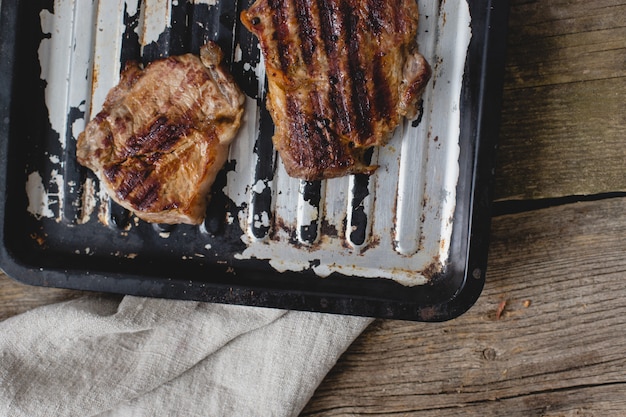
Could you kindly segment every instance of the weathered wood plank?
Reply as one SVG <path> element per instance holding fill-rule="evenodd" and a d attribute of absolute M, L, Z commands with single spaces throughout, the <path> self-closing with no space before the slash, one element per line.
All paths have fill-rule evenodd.
<path fill-rule="evenodd" d="M 521 199 L 533 199 L 601 193 L 626 190 L 626 138 L 623 133 L 626 122 L 626 77 L 614 79 L 561 84 L 557 86 L 545 86 L 528 89 L 507 91 L 503 110 L 502 139 L 498 155 L 496 190 L 498 200 Z"/>
<path fill-rule="evenodd" d="M 16 315 L 40 306 L 67 300 L 81 296 L 86 293 L 79 291 L 35 287 L 22 284 L 7 277 L 5 273 L 0 270 L 0 321 L 12 316 Z"/>
<path fill-rule="evenodd" d="M 578 204 L 495 218 L 486 289 L 476 305 L 465 315 L 450 323 L 434 324 L 376 321 L 350 348 L 317 391 L 302 415 L 310 416 L 393 415 L 428 417 L 459 415 L 470 416 L 532 416 L 555 417 L 626 415 L 626 337 L 626 284 L 625 198 Z M 626 190 L 624 140 L 626 83 L 626 3 L 622 0 L 512 0 L 501 144 L 498 159 L 496 198 L 500 200 L 541 198 Z M 79 292 L 25 287 L 0 274 L 0 320 L 43 304 L 78 296 Z"/>
<path fill-rule="evenodd" d="M 390 415 L 449 416 L 454 409 L 462 407 L 464 416 L 549 416 L 575 415 L 576 410 L 587 410 L 599 416 L 608 410 L 620 410 L 616 415 L 626 415 L 626 399 L 617 392 L 626 392 L 626 318 L 626 256 L 626 198 L 574 204 L 495 218 L 486 287 L 477 304 L 460 319 L 440 324 L 411 323 L 395 321 L 376 321 L 349 349 L 319 388 L 302 415 L 309 416 Z"/>
<path fill-rule="evenodd" d="M 513 0 L 511 10 L 500 145 L 497 157 L 496 199 L 532 199 L 601 193 L 626 190 L 626 138 L 623 132 L 626 125 L 626 24 L 626 2 L 617 0 L 589 1 L 529 1 Z"/>
<path fill-rule="evenodd" d="M 624 396 L 626 385 L 622 384 L 576 388 L 561 391 L 557 390 L 520 397 L 499 399 L 489 402 L 469 403 L 461 407 L 455 406 L 443 407 L 437 410 L 412 410 L 401 412 L 396 415 L 404 417 L 417 416 L 421 417 L 458 416 L 500 417 L 507 416 L 542 417 L 593 417 L 622 416 L 626 407 Z M 342 414 L 333 414 L 349 416 L 364 415 L 381 415 L 376 412 L 361 413 L 349 407 L 342 409 Z M 516 412 L 523 409 L 523 413 Z M 321 415 L 334 415 L 330 413 Z"/>

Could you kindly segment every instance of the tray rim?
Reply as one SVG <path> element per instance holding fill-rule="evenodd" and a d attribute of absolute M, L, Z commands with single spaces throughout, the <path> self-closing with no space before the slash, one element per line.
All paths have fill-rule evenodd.
<path fill-rule="evenodd" d="M 453 238 L 463 259 L 451 259 L 447 270 L 431 283 L 420 287 L 420 301 L 391 299 L 355 294 L 348 297 L 323 289 L 326 278 L 320 281 L 321 290 L 309 285 L 302 289 L 231 285 L 220 283 L 194 282 L 130 273 L 86 270 L 70 265 L 64 268 L 33 264 L 12 251 L 5 232 L 9 151 L 8 147 L 11 133 L 11 104 L 15 88 L 14 83 L 16 42 L 18 2 L 3 2 L 0 6 L 0 72 L 3 76 L 0 83 L 0 267 L 12 278 L 24 284 L 134 295 L 248 305 L 428 322 L 444 321 L 457 317 L 466 311 L 476 302 L 484 286 L 490 228 L 494 159 L 499 120 L 504 68 L 504 54 L 508 15 L 508 1 L 485 0 L 481 1 L 469 1 L 473 30 L 466 62 L 462 94 L 475 97 L 477 108 L 470 117 L 461 116 L 461 132 L 468 132 L 470 143 L 461 145 L 461 172 L 471 172 L 471 181 L 459 181 L 457 187 L 457 208 L 454 215 L 468 220 L 460 224 L 454 221 Z M 458 204 L 461 195 L 468 199 L 466 204 Z M 474 26 L 482 28 L 483 32 L 476 32 Z M 89 276 L 89 286 L 84 285 Z M 287 273 L 295 277 L 298 273 Z"/>

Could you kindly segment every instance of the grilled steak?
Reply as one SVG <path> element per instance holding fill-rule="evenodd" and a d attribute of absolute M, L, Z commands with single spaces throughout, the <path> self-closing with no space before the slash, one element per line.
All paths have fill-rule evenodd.
<path fill-rule="evenodd" d="M 209 189 L 227 158 L 229 145 L 240 125 L 243 112 L 244 96 L 228 74 L 221 66 L 222 52 L 216 44 L 210 43 L 202 48 L 200 58 L 191 54 L 171 57 L 152 62 L 143 70 L 135 63 L 128 64 L 122 72 L 120 82 L 108 94 L 102 110 L 88 123 L 84 132 L 79 135 L 77 145 L 77 158 L 80 163 L 94 171 L 111 198 L 144 220 L 151 222 L 197 224 L 203 221 Z"/>
<path fill-rule="evenodd" d="M 403 117 L 413 117 L 417 111 L 418 102 L 431 73 L 428 63 L 417 51 L 418 6 L 415 0 L 258 0 L 240 16 L 243 24 L 259 38 L 264 57 L 269 84 L 267 105 L 275 125 L 273 140 L 288 173 L 292 176 L 309 180 L 328 178 L 355 173 L 372 173 L 377 167 L 369 165 L 364 156 L 368 148 L 386 144 Z"/>

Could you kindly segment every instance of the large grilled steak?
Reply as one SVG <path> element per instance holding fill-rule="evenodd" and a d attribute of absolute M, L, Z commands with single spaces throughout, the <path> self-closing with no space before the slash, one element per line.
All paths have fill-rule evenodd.
<path fill-rule="evenodd" d="M 210 43 L 202 48 L 200 58 L 191 54 L 171 57 L 152 62 L 144 70 L 134 63 L 127 65 L 122 74 L 120 82 L 108 94 L 102 109 L 79 136 L 77 144 L 77 158 L 80 163 L 94 171 L 110 196 L 121 205 L 135 213 L 138 217 L 149 222 L 199 224 L 204 218 L 208 193 L 215 178 L 227 158 L 229 145 L 240 125 L 243 112 L 244 96 L 226 71 L 221 66 L 222 52 L 216 44 Z"/>
<path fill-rule="evenodd" d="M 258 0 L 240 16 L 243 24 L 259 38 L 264 57 L 269 84 L 267 105 L 275 125 L 273 142 L 289 175 L 308 180 L 328 178 L 355 173 L 370 173 L 377 169 L 365 160 L 366 149 L 386 144 L 403 117 L 412 117 L 416 114 L 418 102 L 431 73 L 428 63 L 417 51 L 418 6 L 415 0 Z"/>

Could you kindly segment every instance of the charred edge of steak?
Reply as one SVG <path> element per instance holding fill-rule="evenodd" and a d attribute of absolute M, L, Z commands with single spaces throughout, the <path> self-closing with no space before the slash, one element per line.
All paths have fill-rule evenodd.
<path fill-rule="evenodd" d="M 294 54 L 292 45 L 289 41 L 290 32 L 288 22 L 288 10 L 286 6 L 287 0 L 267 0 L 272 14 L 272 22 L 274 29 L 274 36 L 276 40 L 278 48 L 278 55 L 282 71 L 287 74 L 294 61 Z"/>
<path fill-rule="evenodd" d="M 367 87 L 367 75 L 366 70 L 361 62 L 360 49 L 360 44 L 358 36 L 358 32 L 359 19 L 352 8 L 344 2 L 342 13 L 344 17 L 344 24 L 345 28 L 343 32 L 346 38 L 348 65 L 348 76 L 351 81 L 351 103 L 352 113 L 355 119 L 355 127 L 358 133 L 355 138 L 359 147 L 372 135 L 373 131 L 372 123 L 374 116 L 371 112 L 370 97 Z"/>
<path fill-rule="evenodd" d="M 426 74 L 417 82 L 406 83 L 403 79 L 403 64 L 394 58 L 404 59 L 416 49 L 418 5 L 405 0 L 257 0 L 250 8 L 242 13 L 242 23 L 258 37 L 267 60 L 268 77 L 285 95 L 285 104 L 268 106 L 276 125 L 290 125 L 277 131 L 273 139 L 290 175 L 306 179 L 326 178 L 358 172 L 373 172 L 375 168 L 364 162 L 364 155 L 367 149 L 387 142 L 400 119 L 419 97 L 431 73 Z M 306 97 L 303 103 L 295 104 L 296 99 Z M 323 103 L 315 110 L 314 102 Z"/>
<path fill-rule="evenodd" d="M 309 181 L 335 177 L 349 173 L 372 173 L 376 167 L 368 165 L 363 159 L 367 148 L 355 148 L 353 143 L 347 140 L 336 132 L 334 128 L 334 123 L 323 114 L 323 99 L 317 91 L 312 91 L 309 95 L 307 103 L 303 103 L 291 96 L 287 97 L 286 104 L 289 123 L 287 151 L 284 160 L 286 170 L 289 174 Z"/>
<path fill-rule="evenodd" d="M 266 28 L 261 25 L 262 19 L 254 14 L 266 10 L 251 10 L 242 12 L 242 22 L 260 38 L 265 31 L 272 36 L 264 42 L 275 43 L 276 55 L 280 64 L 280 69 L 288 79 L 301 57 L 310 75 L 319 69 L 319 62 L 313 59 L 315 53 L 325 52 L 328 67 L 326 75 L 331 85 L 330 109 L 326 109 L 329 117 L 339 122 L 340 130 L 343 134 L 349 134 L 358 141 L 357 146 L 365 146 L 372 141 L 375 121 L 391 117 L 394 107 L 391 98 L 391 90 L 381 61 L 386 51 L 374 51 L 372 62 L 364 62 L 367 58 L 362 55 L 363 46 L 359 37 L 365 28 L 370 28 L 374 36 L 381 36 L 383 29 L 391 23 L 396 31 L 410 29 L 400 15 L 400 4 L 395 7 L 386 7 L 387 0 L 371 0 L 367 1 L 368 17 L 364 22 L 352 2 L 345 0 L 266 0 L 272 17 L 267 21 L 272 27 Z M 291 33 L 289 9 L 293 8 L 297 21 L 296 34 Z M 367 80 L 372 80 L 372 92 L 368 87 Z M 386 16 L 389 10 L 393 12 L 390 16 Z M 293 82 L 297 89 L 298 82 Z M 299 45 L 299 50 L 294 49 Z"/>
<path fill-rule="evenodd" d="M 392 95 L 390 87 L 386 79 L 383 64 L 384 52 L 378 52 L 375 56 L 373 62 L 373 70 L 372 77 L 374 89 L 374 108 L 379 118 L 386 119 L 391 119 L 393 111 Z"/>
<path fill-rule="evenodd" d="M 367 2 L 368 16 L 365 22 L 350 1 L 315 0 L 319 22 L 319 28 L 309 28 L 310 22 L 315 21 L 311 16 L 298 25 L 300 40 L 319 33 L 328 62 L 328 78 L 333 87 L 332 95 L 341 94 L 347 96 L 345 100 L 334 100 L 331 110 L 342 123 L 342 131 L 347 133 L 354 131 L 354 139 L 362 138 L 356 146 L 366 146 L 374 132 L 373 123 L 377 120 L 390 118 L 393 111 L 391 89 L 383 67 L 384 50 L 372 50 L 372 59 L 362 53 L 364 49 L 380 47 L 374 39 L 370 45 L 363 45 L 359 35 L 366 29 L 372 30 L 373 38 L 383 36 L 382 32 L 392 21 L 397 30 L 405 30 L 409 29 L 402 18 L 398 17 L 399 7 L 391 7 L 392 16 L 385 16 L 390 11 L 385 8 L 387 0 L 371 0 Z M 309 50 L 317 50 L 316 44 L 312 47 L 306 42 L 301 42 L 303 58 L 308 56 Z M 310 63 L 305 59 L 311 73 L 317 63 Z M 372 81 L 372 90 L 368 90 L 368 80 Z M 300 3 L 306 0 L 296 0 L 296 8 Z M 317 37 L 309 42 L 317 42 Z"/>
<path fill-rule="evenodd" d="M 386 14 L 385 5 L 388 0 L 371 0 L 367 2 L 369 11 L 368 16 L 368 24 L 372 31 L 376 35 L 380 35 L 382 31 L 388 24 L 385 19 L 385 12 Z"/>
<path fill-rule="evenodd" d="M 316 41 L 318 29 L 315 25 L 314 18 L 312 11 L 313 5 L 312 0 L 294 0 L 294 5 L 296 10 L 296 14 L 299 24 L 299 37 L 301 48 L 300 46 L 303 61 L 308 67 L 314 64 L 313 58 L 317 48 Z"/>
<path fill-rule="evenodd" d="M 191 121 L 170 121 L 167 116 L 163 115 L 155 120 L 148 128 L 145 132 L 131 136 L 127 142 L 125 147 L 122 153 L 124 157 L 134 156 L 140 154 L 152 154 L 160 152 L 167 152 L 183 137 L 194 127 Z"/>
<path fill-rule="evenodd" d="M 114 164 L 103 168 L 103 173 L 109 182 L 116 185 L 115 193 L 118 198 L 125 200 L 138 210 L 142 211 L 147 209 L 157 200 L 161 186 L 159 182 L 150 178 L 153 171 L 152 166 L 138 157 L 130 164 Z"/>

